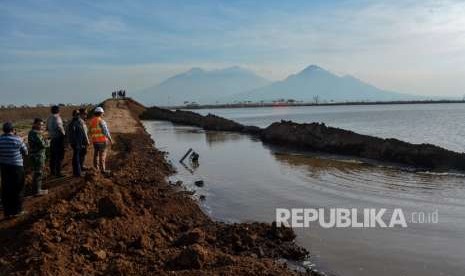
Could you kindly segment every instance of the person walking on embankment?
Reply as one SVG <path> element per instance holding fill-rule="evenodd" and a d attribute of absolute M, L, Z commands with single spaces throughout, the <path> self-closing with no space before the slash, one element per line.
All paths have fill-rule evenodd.
<path fill-rule="evenodd" d="M 93 163 L 95 168 L 105 174 L 110 173 L 106 169 L 106 159 L 107 149 L 108 145 L 112 143 L 112 139 L 107 125 L 103 118 L 104 111 L 102 107 L 97 107 L 94 111 L 95 116 L 91 119 L 89 128 L 92 142 L 94 147 L 94 156 Z"/>
<path fill-rule="evenodd" d="M 89 141 L 83 126 L 83 123 L 81 119 L 79 110 L 73 110 L 73 118 L 69 125 L 67 130 L 69 142 L 73 150 L 72 164 L 73 170 L 73 176 L 77 177 L 81 177 L 82 167 L 82 163 L 81 159 L 83 150 L 86 150 Z"/>
<path fill-rule="evenodd" d="M 47 120 L 47 129 L 50 139 L 51 137 L 50 150 L 50 169 L 52 177 L 53 176 L 61 177 L 65 176 L 61 173 L 62 166 L 62 162 L 64 158 L 65 140 L 65 131 L 62 119 L 60 115 L 60 110 L 59 106 L 52 106 L 51 110 L 52 116 L 51 114 Z"/>
<path fill-rule="evenodd" d="M 37 196 L 45 195 L 48 194 L 48 190 L 42 189 L 42 185 L 44 173 L 44 169 L 46 157 L 46 153 L 47 143 L 43 136 L 44 122 L 41 118 L 36 118 L 33 123 L 32 130 L 28 134 L 28 141 L 30 156 L 30 163 L 32 168 L 33 176 L 32 183 L 33 189 L 33 193 Z"/>
<path fill-rule="evenodd" d="M 4 212 L 5 217 L 11 217 L 21 215 L 25 213 L 23 210 L 23 197 L 25 180 L 25 176 L 23 160 L 23 156 L 28 155 L 27 147 L 20 137 L 15 134 L 15 130 L 13 125 L 10 121 L 3 125 L 3 130 L 4 134 L 0 136 L 0 158 L 1 180 L 2 188 L 1 195 Z"/>

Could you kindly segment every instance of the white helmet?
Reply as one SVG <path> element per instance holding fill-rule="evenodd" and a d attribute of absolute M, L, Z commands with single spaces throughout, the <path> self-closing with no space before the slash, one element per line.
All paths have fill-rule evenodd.
<path fill-rule="evenodd" d="M 101 107 L 96 107 L 94 111 L 94 113 L 104 113 L 104 109 Z"/>

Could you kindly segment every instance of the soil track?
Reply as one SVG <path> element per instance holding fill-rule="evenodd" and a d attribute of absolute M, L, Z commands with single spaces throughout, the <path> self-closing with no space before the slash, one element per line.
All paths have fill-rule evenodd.
<path fill-rule="evenodd" d="M 51 194 L 38 198 L 28 198 L 25 205 L 30 214 L 22 218 L 10 220 L 0 219 L 0 275 L 164 275 L 168 274 L 191 275 L 287 275 L 296 274 L 274 259 L 282 257 L 297 260 L 304 258 L 308 252 L 295 245 L 293 230 L 273 227 L 269 224 L 260 223 L 227 225 L 213 221 L 201 211 L 198 205 L 183 188 L 166 182 L 166 177 L 174 171 L 165 161 L 164 154 L 153 147 L 153 143 L 137 118 L 144 108 L 130 100 L 109 100 L 103 103 L 106 113 L 105 117 L 113 134 L 115 142 L 112 148 L 109 165 L 113 172 L 111 177 L 105 178 L 92 170 L 83 178 L 58 179 L 47 183 Z"/>
<path fill-rule="evenodd" d="M 104 120 L 108 121 L 108 125 L 112 132 L 117 133 L 135 133 L 140 131 L 141 126 L 139 121 L 137 117 L 135 118 L 129 107 L 128 100 L 112 100 L 104 102 L 104 109 L 108 111 L 105 115 L 106 119 Z"/>

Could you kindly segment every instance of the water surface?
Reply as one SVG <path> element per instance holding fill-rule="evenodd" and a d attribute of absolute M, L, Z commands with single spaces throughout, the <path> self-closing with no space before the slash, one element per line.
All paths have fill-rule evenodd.
<path fill-rule="evenodd" d="M 342 275 L 465 275 L 465 178 L 460 175 L 417 173 L 363 163 L 343 157 L 318 155 L 310 152 L 291 152 L 286 149 L 271 147 L 249 136 L 234 133 L 206 131 L 193 127 L 173 126 L 170 122 L 144 122 L 148 131 L 154 137 L 157 147 L 170 152 L 169 158 L 178 170 L 176 178 L 184 181 L 189 188 L 206 197 L 201 205 L 216 219 L 227 221 L 243 221 L 256 220 L 269 222 L 275 219 L 275 208 L 402 208 L 405 214 L 421 211 L 428 212 L 439 211 L 439 224 L 408 224 L 407 228 L 345 229 L 324 229 L 314 224 L 309 228 L 297 229 L 298 242 L 311 251 L 311 259 L 319 268 Z M 342 114 L 329 110 L 319 112 L 297 109 L 294 115 L 291 110 L 283 111 L 250 109 L 220 110 L 221 114 L 248 124 L 265 125 L 272 121 L 299 117 L 303 120 L 309 116 L 318 116 L 327 123 L 327 118 L 340 118 L 329 125 L 346 126 L 351 125 L 372 133 L 385 133 L 390 137 L 402 136 L 404 132 L 395 132 L 400 128 L 410 131 L 408 127 L 398 126 L 389 134 L 388 122 L 377 124 L 368 119 L 363 123 L 346 120 L 349 113 L 361 111 L 348 111 L 351 107 L 341 107 Z M 185 169 L 178 161 L 189 147 L 200 153 L 200 166 L 196 168 L 189 163 Z M 416 135 L 420 130 L 411 132 L 410 140 L 416 143 L 420 140 L 437 141 L 440 134 L 431 132 L 429 136 Z M 383 111 L 395 116 L 392 110 L 401 109 L 411 114 L 418 105 L 414 105 L 410 111 L 406 106 L 390 107 Z M 415 116 L 426 113 L 435 113 L 442 109 L 438 104 L 427 107 Z M 458 115 L 465 105 L 452 105 L 452 113 Z M 442 139 L 443 145 L 454 148 L 454 139 Z M 200 189 L 191 183 L 200 179 L 205 181 L 205 186 Z M 460 132 L 458 127 L 448 130 L 458 136 Z M 426 134 L 428 127 L 422 125 L 421 130 Z M 372 119 L 381 117 L 369 115 Z M 457 139 L 455 146 L 460 147 Z M 358 108 L 372 108 L 363 106 Z"/>

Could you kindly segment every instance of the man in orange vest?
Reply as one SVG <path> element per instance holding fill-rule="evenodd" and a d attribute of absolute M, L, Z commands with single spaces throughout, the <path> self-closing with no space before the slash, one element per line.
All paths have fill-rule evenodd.
<path fill-rule="evenodd" d="M 112 143 L 112 139 L 106 123 L 102 118 L 104 111 L 102 107 L 97 107 L 94 111 L 94 118 L 91 119 L 89 128 L 90 132 L 91 140 L 93 144 L 94 148 L 94 157 L 93 162 L 95 168 L 103 173 L 110 173 L 106 169 L 106 161 L 107 145 Z"/>

